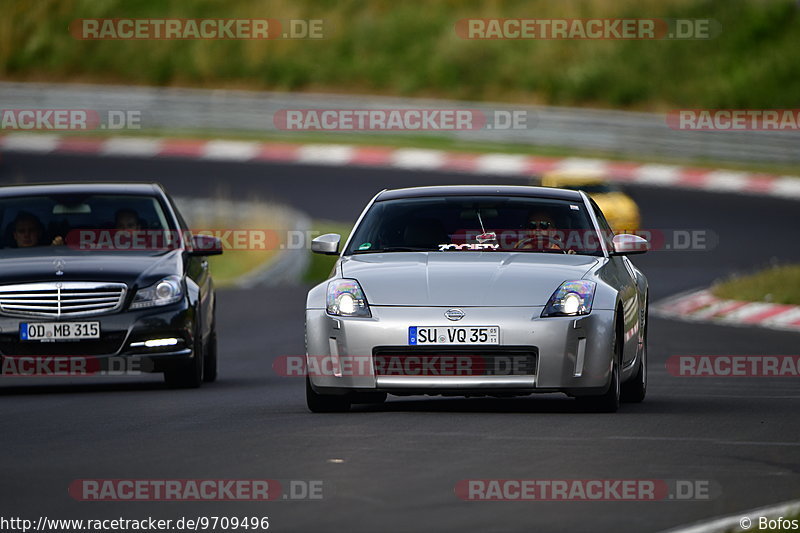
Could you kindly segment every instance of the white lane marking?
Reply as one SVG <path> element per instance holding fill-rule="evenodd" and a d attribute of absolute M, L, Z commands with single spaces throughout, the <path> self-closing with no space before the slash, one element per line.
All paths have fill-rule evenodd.
<path fill-rule="evenodd" d="M 796 306 L 781 313 L 765 319 L 760 323 L 772 325 L 789 325 L 794 322 L 800 322 L 800 306 Z M 799 325 L 794 327 L 800 327 Z"/>
<path fill-rule="evenodd" d="M 680 167 L 669 165 L 646 164 L 641 166 L 633 172 L 634 182 L 660 186 L 666 186 L 673 185 L 681 179 L 682 172 Z"/>
<path fill-rule="evenodd" d="M 234 141 L 214 140 L 216 141 L 210 141 L 205 145 L 203 153 L 201 157 L 204 159 L 240 161 L 246 161 L 254 158 L 258 153 L 261 148 L 261 143 L 256 142 Z"/>
<path fill-rule="evenodd" d="M 699 319 L 709 318 L 715 315 L 721 311 L 731 306 L 737 302 L 730 300 L 718 300 L 711 303 L 711 304 L 692 313 L 692 317 Z M 727 316 L 727 312 L 726 314 L 722 316 Z"/>
<path fill-rule="evenodd" d="M 351 162 L 355 153 L 355 147 L 348 145 L 329 145 L 309 144 L 300 146 L 297 152 L 297 157 L 296 162 L 302 163 L 340 165 L 345 165 Z"/>
<path fill-rule="evenodd" d="M 771 195 L 793 199 L 800 199 L 800 177 L 790 176 L 781 176 L 773 182 L 772 188 L 769 192 Z"/>
<path fill-rule="evenodd" d="M 389 160 L 392 167 L 408 169 L 433 170 L 440 168 L 444 165 L 446 158 L 446 152 L 438 150 L 424 149 L 397 149 L 391 153 Z"/>
<path fill-rule="evenodd" d="M 524 175 L 528 166 L 528 157 L 523 155 L 505 154 L 492 154 L 488 154 L 479 156 L 476 161 L 475 172 L 480 173 L 506 175 Z"/>
<path fill-rule="evenodd" d="M 13 133 L 3 136 L 0 140 L 3 149 L 15 151 L 45 153 L 51 152 L 57 148 L 61 137 L 54 134 L 36 134 Z"/>
<path fill-rule="evenodd" d="M 724 316 L 724 320 L 744 321 L 751 317 L 774 308 L 776 304 L 754 302 L 732 311 Z"/>
<path fill-rule="evenodd" d="M 161 139 L 149 138 L 136 138 L 120 137 L 118 138 L 111 138 L 104 142 L 103 146 L 100 153 L 106 155 L 151 157 L 157 155 L 160 151 L 162 144 Z"/>
<path fill-rule="evenodd" d="M 706 173 L 706 180 L 702 188 L 711 190 L 730 191 L 743 191 L 749 184 L 752 178 L 752 174 L 746 172 L 742 172 L 722 170 L 717 170 Z"/>
<path fill-rule="evenodd" d="M 707 306 L 719 301 L 719 299 L 712 295 L 709 290 L 694 291 L 689 293 L 680 294 L 657 303 L 653 305 L 652 309 L 658 312 L 685 315 L 690 315 L 699 310 Z"/>
<path fill-rule="evenodd" d="M 717 170 L 708 172 L 707 179 L 700 188 L 711 191 L 733 191 L 748 192 L 754 195 L 767 195 L 800 200 L 800 176 L 777 176 L 769 188 L 763 191 L 746 191 L 754 175 L 745 172 Z M 476 162 L 472 172 L 503 175 L 526 175 L 533 158 L 523 155 L 496 153 L 474 154 Z M 298 145 L 296 162 L 341 165 L 353 162 L 357 148 L 347 145 L 310 145 Z M 56 150 L 63 136 L 55 134 L 8 133 L 0 136 L 0 148 L 11 151 L 46 153 Z M 216 140 L 209 141 L 201 157 L 210 159 L 246 161 L 255 157 L 264 144 L 252 142 Z M 442 167 L 450 153 L 436 150 L 396 149 L 391 158 L 393 165 L 401 168 L 434 170 Z M 108 155 L 157 156 L 165 139 L 112 139 L 106 140 L 99 154 Z M 660 186 L 676 185 L 682 179 L 683 167 L 657 164 L 644 164 L 634 170 L 632 182 Z M 589 171 L 606 173 L 610 161 L 584 158 L 566 158 L 554 164 L 556 169 L 563 170 Z M 453 153 L 456 157 L 464 154 Z"/>
<path fill-rule="evenodd" d="M 599 159 L 577 158 L 572 157 L 564 159 L 557 163 L 554 170 L 561 172 L 574 172 L 584 174 L 591 174 L 600 177 L 605 176 L 608 172 L 608 161 Z"/>

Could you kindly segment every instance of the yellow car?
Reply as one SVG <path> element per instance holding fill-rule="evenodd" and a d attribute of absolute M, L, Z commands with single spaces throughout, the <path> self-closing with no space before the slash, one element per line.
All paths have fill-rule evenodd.
<path fill-rule="evenodd" d="M 581 190 L 585 191 L 599 206 L 615 233 L 624 232 L 632 232 L 639 229 L 640 221 L 640 214 L 639 209 L 635 202 L 615 185 L 604 180 L 601 172 L 583 171 L 554 171 L 546 173 L 541 177 L 541 186 Z"/>

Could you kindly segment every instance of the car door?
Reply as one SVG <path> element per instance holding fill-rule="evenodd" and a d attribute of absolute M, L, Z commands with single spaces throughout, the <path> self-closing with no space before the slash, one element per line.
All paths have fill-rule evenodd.
<path fill-rule="evenodd" d="M 639 311 L 641 305 L 635 271 L 627 256 L 610 255 L 607 267 L 610 276 L 619 291 L 623 307 L 623 331 L 624 337 L 623 366 L 635 359 L 638 347 Z M 589 200 L 601 230 L 606 238 L 606 243 L 609 248 L 609 253 L 613 248 L 611 238 L 613 232 L 605 217 L 595 201 L 590 198 Z"/>
<path fill-rule="evenodd" d="M 199 290 L 199 305 L 201 317 L 202 336 L 205 341 L 213 328 L 213 317 L 214 301 L 215 295 L 207 257 L 192 255 L 184 253 L 184 260 L 186 276 L 198 286 Z M 172 199 L 168 197 L 170 203 L 175 214 L 183 236 L 191 236 L 191 230 Z"/>

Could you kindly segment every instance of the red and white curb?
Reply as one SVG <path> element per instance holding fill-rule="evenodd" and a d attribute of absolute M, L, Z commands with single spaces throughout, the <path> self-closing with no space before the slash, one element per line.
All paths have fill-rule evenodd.
<path fill-rule="evenodd" d="M 677 295 L 652 305 L 650 311 L 657 316 L 697 322 L 710 322 L 728 325 L 747 326 L 758 326 L 782 330 L 800 332 L 800 306 L 762 302 L 751 302 L 723 299 L 714 296 L 709 289 L 703 289 Z"/>
<path fill-rule="evenodd" d="M 800 200 L 800 181 L 798 177 L 664 165 L 582 158 L 564 158 L 498 153 L 467 153 L 425 149 L 329 144 L 303 144 L 299 143 L 128 137 L 96 138 L 51 134 L 10 133 L 0 137 L 0 150 L 15 152 L 89 154 L 104 156 L 149 157 L 178 157 L 221 161 L 264 162 L 373 167 L 527 177 L 553 170 L 589 170 L 601 173 L 608 179 L 621 182 L 664 187 L 761 195 Z"/>

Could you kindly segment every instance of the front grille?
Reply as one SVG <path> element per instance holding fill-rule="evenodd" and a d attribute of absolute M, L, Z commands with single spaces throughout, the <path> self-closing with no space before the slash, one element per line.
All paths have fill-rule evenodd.
<path fill-rule="evenodd" d="M 536 375 L 536 369 L 538 350 L 536 346 L 462 346 L 386 346 L 373 348 L 373 367 L 376 376 L 434 376 L 438 377 L 489 376 L 523 376 Z"/>
<path fill-rule="evenodd" d="M 113 312 L 122 307 L 126 292 L 126 285 L 119 283 L 95 282 L 66 282 L 45 282 L 0 286 L 0 313 L 11 316 L 56 318 L 69 317 L 81 317 Z"/>

